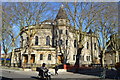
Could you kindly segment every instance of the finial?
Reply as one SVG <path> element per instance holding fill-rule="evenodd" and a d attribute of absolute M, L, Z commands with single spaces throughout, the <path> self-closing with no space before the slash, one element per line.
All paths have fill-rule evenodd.
<path fill-rule="evenodd" d="M 65 6 L 62 4 L 61 7 L 62 8 Z"/>

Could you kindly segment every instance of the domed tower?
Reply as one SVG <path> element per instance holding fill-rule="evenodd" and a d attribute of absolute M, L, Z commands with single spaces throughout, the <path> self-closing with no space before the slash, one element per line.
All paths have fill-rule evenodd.
<path fill-rule="evenodd" d="M 56 21 L 56 25 L 59 26 L 65 26 L 69 25 L 69 22 L 68 17 L 65 10 L 64 11 L 64 7 L 63 4 L 60 8 L 55 20 Z"/>
<path fill-rule="evenodd" d="M 65 9 L 64 11 L 64 6 L 62 5 L 59 10 L 57 15 L 55 19 L 56 25 L 54 29 L 54 42 L 57 47 L 57 53 L 58 59 L 58 63 L 61 63 L 59 64 L 63 63 L 64 59 L 63 61 L 63 54 L 66 52 L 64 52 L 66 45 L 68 42 L 69 27 L 69 23 L 70 23 L 67 15 Z"/>

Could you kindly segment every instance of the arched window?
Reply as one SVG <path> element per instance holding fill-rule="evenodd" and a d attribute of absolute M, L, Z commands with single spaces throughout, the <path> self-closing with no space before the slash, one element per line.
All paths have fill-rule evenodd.
<path fill-rule="evenodd" d="M 38 45 L 38 36 L 35 36 L 35 45 Z"/>
<path fill-rule="evenodd" d="M 51 54 L 48 54 L 48 60 L 51 60 Z"/>
<path fill-rule="evenodd" d="M 96 43 L 94 43 L 94 48 L 96 51 Z"/>
<path fill-rule="evenodd" d="M 50 45 L 50 37 L 48 35 L 46 38 L 46 46 Z"/>
<path fill-rule="evenodd" d="M 40 54 L 40 60 L 43 60 L 43 54 Z"/>

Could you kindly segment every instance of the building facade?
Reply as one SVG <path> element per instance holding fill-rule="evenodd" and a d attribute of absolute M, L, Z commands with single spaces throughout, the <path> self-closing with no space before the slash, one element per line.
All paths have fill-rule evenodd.
<path fill-rule="evenodd" d="M 110 36 L 110 40 L 107 42 L 110 42 L 110 44 L 107 49 L 105 54 L 105 58 L 104 61 L 105 59 L 105 64 L 110 65 L 110 64 L 114 65 L 118 62 L 120 62 L 120 42 L 119 44 L 120 39 L 118 34 L 114 34 Z"/>
<path fill-rule="evenodd" d="M 77 50 L 77 44 L 79 39 L 79 35 L 77 30 L 71 27 L 70 22 L 64 9 L 64 7 L 60 7 L 59 11 L 55 19 L 56 20 L 46 20 L 44 21 L 38 25 L 34 25 L 29 27 L 29 30 L 27 26 L 22 29 L 20 44 L 21 42 L 21 47 L 17 50 L 15 50 L 12 59 L 12 63 L 19 63 L 19 62 L 23 63 L 27 63 L 30 61 L 28 61 L 29 56 L 28 55 L 30 50 L 31 57 L 30 62 L 31 63 L 40 64 L 44 63 L 49 64 L 61 64 L 65 62 L 66 60 L 66 63 L 72 64 L 74 65 L 76 60 Z M 80 59 L 80 64 L 91 64 L 93 61 L 96 65 L 97 64 L 99 63 L 98 58 L 99 60 L 99 51 L 98 47 L 97 36 L 90 30 L 89 32 L 85 34 L 84 41 L 84 45 L 83 43 L 84 48 L 82 49 L 82 53 Z M 28 44 L 29 40 L 31 42 L 30 45 L 31 48 L 28 51 Z M 29 39 L 28 35 L 29 33 L 32 37 Z M 14 55 L 18 56 L 17 57 L 15 60 Z M 93 55 L 93 60 L 92 60 L 91 56 L 92 57 Z M 28 32 L 29 31 L 31 32 L 31 34 Z"/>

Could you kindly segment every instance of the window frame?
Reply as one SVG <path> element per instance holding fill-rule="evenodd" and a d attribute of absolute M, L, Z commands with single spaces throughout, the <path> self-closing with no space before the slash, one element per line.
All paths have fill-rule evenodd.
<path fill-rule="evenodd" d="M 88 61 L 92 61 L 90 59 L 90 56 L 86 56 L 86 60 Z"/>
<path fill-rule="evenodd" d="M 51 54 L 48 54 L 48 60 L 51 60 L 52 59 L 51 56 L 52 58 Z"/>
<path fill-rule="evenodd" d="M 50 44 L 50 36 L 47 36 L 46 39 L 46 46 L 49 46 Z"/>
<path fill-rule="evenodd" d="M 38 36 L 35 36 L 35 45 L 38 45 L 39 43 L 39 41 Z"/>

